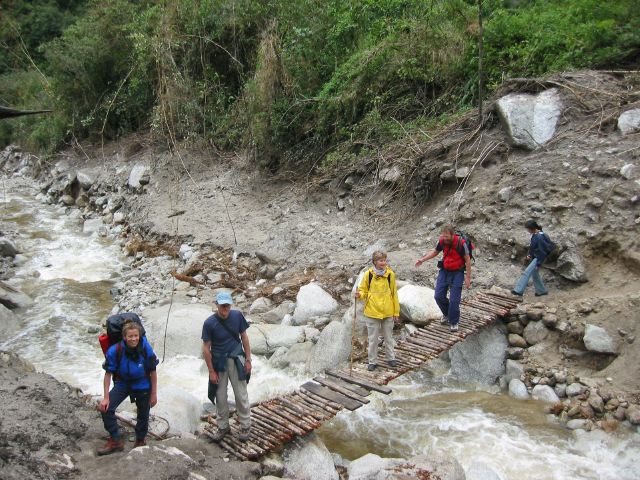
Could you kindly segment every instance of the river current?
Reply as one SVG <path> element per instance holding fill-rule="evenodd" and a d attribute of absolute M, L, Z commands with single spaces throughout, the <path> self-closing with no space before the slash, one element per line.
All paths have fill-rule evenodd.
<path fill-rule="evenodd" d="M 489 466 L 504 479 L 559 479 L 628 480 L 640 478 L 640 434 L 625 430 L 612 434 L 600 432 L 571 432 L 548 418 L 541 403 L 533 401 L 519 401 L 479 386 L 458 384 L 445 373 L 441 375 L 427 369 L 398 379 L 392 383 L 393 393 L 388 396 L 375 394 L 370 404 L 354 412 L 342 412 L 318 432 L 328 448 L 348 459 L 354 459 L 370 452 L 386 457 L 407 457 L 441 450 L 453 455 L 466 469 L 470 480 L 482 478 L 472 473 L 483 465 Z M 102 390 L 102 354 L 95 334 L 87 332 L 106 319 L 114 305 L 109 290 L 119 278 L 126 264 L 120 247 L 107 238 L 83 234 L 80 222 L 61 207 L 44 204 L 36 199 L 37 190 L 31 186 L 5 192 L 1 210 L 4 221 L 14 223 L 18 231 L 17 242 L 23 251 L 24 259 L 9 282 L 35 299 L 35 305 L 19 313 L 23 327 L 19 333 L 0 344 L 0 349 L 11 349 L 32 362 L 37 368 L 92 395 L 100 395 Z M 200 358 L 183 355 L 166 359 L 159 367 L 159 402 L 154 412 L 168 419 L 174 430 L 193 430 L 206 398 L 206 368 Z M 249 387 L 250 399 L 256 401 L 293 389 L 306 379 L 303 373 L 270 368 L 264 358 L 254 355 L 254 371 Z"/>

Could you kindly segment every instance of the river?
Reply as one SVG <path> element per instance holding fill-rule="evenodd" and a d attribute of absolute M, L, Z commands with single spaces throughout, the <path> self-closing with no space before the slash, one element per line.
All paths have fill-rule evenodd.
<path fill-rule="evenodd" d="M 342 412 L 318 432 L 329 449 L 350 460 L 370 452 L 387 457 L 407 457 L 439 450 L 452 454 L 470 473 L 477 464 L 487 465 L 506 479 L 579 479 L 622 480 L 640 478 L 640 435 L 623 430 L 611 435 L 600 431 L 575 433 L 549 420 L 541 403 L 533 401 L 519 401 L 480 386 L 458 384 L 445 373 L 436 375 L 426 369 L 392 382 L 393 393 L 388 396 L 375 394 L 370 404 L 354 412 Z M 42 370 L 93 395 L 101 394 L 103 356 L 97 341 L 97 334 L 88 332 L 106 319 L 114 306 L 109 291 L 126 268 L 127 261 L 118 245 L 109 239 L 83 233 L 79 221 L 64 208 L 45 204 L 36 199 L 37 189 L 23 186 L 5 191 L 1 209 L 4 221 L 14 223 L 18 230 L 17 242 L 23 251 L 24 259 L 9 282 L 34 298 L 35 304 L 19 314 L 24 324 L 21 332 L 0 344 L 0 349 L 14 350 Z M 193 429 L 206 398 L 206 371 L 200 358 L 183 355 L 166 359 L 159 367 L 159 403 L 155 411 L 168 419 L 174 429 Z M 254 356 L 254 371 L 249 388 L 252 401 L 264 399 L 279 392 L 290 391 L 306 379 L 303 373 L 272 369 L 260 356 Z"/>

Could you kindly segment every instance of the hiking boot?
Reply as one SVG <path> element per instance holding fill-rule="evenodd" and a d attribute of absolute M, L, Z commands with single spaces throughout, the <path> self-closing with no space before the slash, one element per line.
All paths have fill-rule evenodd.
<path fill-rule="evenodd" d="M 230 428 L 228 427 L 223 429 L 219 428 L 218 429 L 216 433 L 211 436 L 211 440 L 214 442 L 218 443 L 230 432 Z"/>
<path fill-rule="evenodd" d="M 445 325 L 449 323 L 449 320 L 447 316 L 442 316 L 441 321 L 440 319 L 440 324 Z"/>
<path fill-rule="evenodd" d="M 533 295 L 538 296 L 543 296 L 548 295 L 548 292 L 541 293 L 537 293 L 537 292 Z"/>
<path fill-rule="evenodd" d="M 136 439 L 135 443 L 134 444 L 134 448 L 141 447 L 143 447 L 147 445 L 146 439 L 144 438 L 142 439 Z"/>
<path fill-rule="evenodd" d="M 110 454 L 115 452 L 124 450 L 124 441 L 122 438 L 118 439 L 113 439 L 115 438 L 110 437 L 104 446 L 96 450 L 97 455 L 101 456 Z"/>
<path fill-rule="evenodd" d="M 392 359 L 387 362 L 390 367 L 392 368 L 396 368 L 398 365 L 398 361 L 394 359 Z"/>
<path fill-rule="evenodd" d="M 250 428 L 241 428 L 238 438 L 241 442 L 246 442 L 249 440 L 250 436 Z"/>
<path fill-rule="evenodd" d="M 511 294 L 518 296 L 523 296 L 523 293 L 520 293 L 515 290 L 511 290 Z"/>
<path fill-rule="evenodd" d="M 454 324 L 456 325 L 451 325 L 450 327 L 450 331 L 452 332 L 456 332 L 460 329 L 459 328 L 458 324 Z"/>
<path fill-rule="evenodd" d="M 377 368 L 377 364 L 370 363 L 369 365 L 368 363 L 367 370 L 369 371 L 373 371 Z"/>

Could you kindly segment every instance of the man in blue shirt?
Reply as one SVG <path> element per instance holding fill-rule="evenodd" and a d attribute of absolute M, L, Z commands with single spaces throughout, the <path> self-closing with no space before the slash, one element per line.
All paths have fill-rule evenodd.
<path fill-rule="evenodd" d="M 218 443 L 230 432 L 229 421 L 229 410 L 227 398 L 227 385 L 230 380 L 233 389 L 240 426 L 240 432 L 239 439 L 244 442 L 249 439 L 250 427 L 250 408 L 247 390 L 247 384 L 251 370 L 251 353 L 249 341 L 246 331 L 249 326 L 241 311 L 230 309 L 233 302 L 232 296 L 226 292 L 221 292 L 216 295 L 217 312 L 205 320 L 202 331 L 203 349 L 203 354 L 209 373 L 209 392 L 215 391 L 215 402 L 217 406 L 217 414 L 218 430 L 212 439 Z"/>

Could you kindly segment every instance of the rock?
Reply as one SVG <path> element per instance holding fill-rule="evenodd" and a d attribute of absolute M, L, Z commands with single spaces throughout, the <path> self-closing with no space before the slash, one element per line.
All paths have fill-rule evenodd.
<path fill-rule="evenodd" d="M 87 328 L 87 333 L 92 334 L 96 334 L 100 333 L 101 329 L 100 327 L 96 326 L 91 326 Z"/>
<path fill-rule="evenodd" d="M 119 211 L 113 215 L 113 222 L 116 224 L 120 224 L 124 223 L 125 219 L 125 214 Z"/>
<path fill-rule="evenodd" d="M 632 109 L 624 112 L 619 116 L 618 121 L 618 128 L 621 132 L 624 135 L 636 132 L 636 131 L 640 130 L 640 109 Z"/>
<path fill-rule="evenodd" d="M 252 353 L 260 355 L 272 354 L 278 347 L 284 347 L 289 348 L 295 344 L 304 341 L 304 331 L 302 327 L 296 326 L 281 325 L 261 324 L 253 324 L 247 331 L 250 342 Z"/>
<path fill-rule="evenodd" d="M 509 386 L 508 388 L 510 396 L 520 400 L 524 400 L 529 399 L 529 395 L 525 384 L 519 379 L 514 378 L 509 382 Z"/>
<path fill-rule="evenodd" d="M 585 327 L 585 331 L 583 339 L 585 346 L 587 350 L 600 353 L 615 354 L 619 353 L 619 342 L 613 338 L 602 328 L 588 323 Z"/>
<path fill-rule="evenodd" d="M 510 382 L 513 378 L 520 379 L 524 372 L 524 366 L 520 363 L 513 360 L 507 360 L 506 362 L 505 375 L 504 375 L 507 382 Z"/>
<path fill-rule="evenodd" d="M 400 304 L 400 313 L 403 318 L 412 323 L 421 326 L 428 324 L 432 320 L 436 320 L 441 318 L 442 314 L 434 299 L 434 291 L 427 287 L 412 285 L 406 285 L 398 290 L 398 296 Z"/>
<path fill-rule="evenodd" d="M 602 413 L 604 410 L 604 402 L 602 398 L 596 393 L 592 391 L 588 399 L 588 403 L 595 412 Z"/>
<path fill-rule="evenodd" d="M 524 348 L 518 347 L 509 347 L 507 350 L 507 358 L 511 359 L 512 360 L 518 360 L 524 357 Z"/>
<path fill-rule="evenodd" d="M 0 341 L 6 340 L 11 336 L 18 332 L 21 328 L 19 318 L 9 309 L 2 304 L 0 304 Z"/>
<path fill-rule="evenodd" d="M 311 342 L 315 344 L 318 340 L 321 332 L 317 329 L 312 327 L 304 327 L 305 337 L 305 342 Z"/>
<path fill-rule="evenodd" d="M 304 437 L 296 437 L 296 439 L 286 445 L 283 453 L 284 465 L 284 475 L 293 478 L 301 480 L 338 480 L 339 478 L 334 466 L 332 456 L 320 439 L 313 432 Z"/>
<path fill-rule="evenodd" d="M 619 421 L 624 421 L 626 417 L 626 408 L 622 406 L 619 406 L 616 410 L 614 414 L 614 418 Z"/>
<path fill-rule="evenodd" d="M 34 302 L 30 297 L 19 290 L 4 282 L 0 281 L 0 303 L 9 309 L 25 308 L 31 306 Z"/>
<path fill-rule="evenodd" d="M 296 307 L 293 314 L 293 318 L 294 324 L 299 325 L 305 324 L 313 317 L 332 313 L 337 310 L 338 304 L 336 300 L 316 283 L 310 283 L 300 288 L 296 298 Z"/>
<path fill-rule="evenodd" d="M 591 423 L 589 420 L 581 419 L 572 419 L 567 422 L 567 428 L 574 430 L 580 429 L 585 430 L 590 430 Z"/>
<path fill-rule="evenodd" d="M 465 472 L 466 480 L 503 480 L 501 476 L 497 472 L 487 465 L 481 462 L 473 462 L 468 467 Z"/>
<path fill-rule="evenodd" d="M 337 210 L 340 211 L 344 211 L 345 209 L 345 203 L 344 199 L 341 198 L 337 200 Z"/>
<path fill-rule="evenodd" d="M 261 462 L 263 475 L 272 475 L 276 477 L 281 477 L 284 473 L 284 463 L 282 459 L 279 455 L 274 454 L 270 454 L 265 458 Z"/>
<path fill-rule="evenodd" d="M 93 185 L 94 181 L 94 179 L 87 173 L 82 171 L 78 171 L 76 174 L 76 178 L 78 182 L 82 189 L 87 190 Z"/>
<path fill-rule="evenodd" d="M 577 382 L 574 382 L 567 386 L 566 391 L 566 395 L 569 397 L 578 396 L 576 395 L 581 395 L 586 389 L 583 385 Z"/>
<path fill-rule="evenodd" d="M 15 245 L 12 241 L 5 237 L 0 237 L 0 257 L 8 257 L 13 258 L 19 253 Z"/>
<path fill-rule="evenodd" d="M 189 260 L 193 255 L 194 254 L 193 247 L 187 244 L 182 244 L 179 249 L 179 250 L 178 254 L 181 259 L 185 261 Z"/>
<path fill-rule="evenodd" d="M 532 396 L 534 399 L 550 403 L 556 403 L 560 401 L 560 400 L 554 390 L 550 386 L 546 385 L 536 385 L 532 390 Z"/>
<path fill-rule="evenodd" d="M 626 418 L 628 421 L 634 425 L 639 425 L 640 423 L 640 406 L 633 404 L 626 409 Z"/>
<path fill-rule="evenodd" d="M 392 167 L 388 168 L 384 168 L 380 170 L 379 175 L 380 180 L 384 182 L 393 184 L 399 182 L 403 176 L 401 168 L 397 165 L 393 165 Z"/>
<path fill-rule="evenodd" d="M 167 313 L 169 309 L 169 305 L 145 309 L 143 317 L 143 321 L 147 335 L 152 345 L 157 348 L 162 345 L 166 324 L 167 330 L 167 338 L 171 340 L 166 342 L 166 356 L 170 358 L 179 355 L 191 355 L 199 358 L 202 350 L 201 334 L 204 322 L 213 312 L 210 306 L 197 303 L 179 303 L 174 301 L 167 322 Z M 251 326 L 248 331 L 254 330 L 254 326 Z"/>
<path fill-rule="evenodd" d="M 498 195 L 499 199 L 503 202 L 508 202 L 511 198 L 513 194 L 513 187 L 506 187 L 499 190 Z"/>
<path fill-rule="evenodd" d="M 440 178 L 443 182 L 447 182 L 451 181 L 455 179 L 455 170 L 453 169 L 449 169 L 444 171 L 440 174 Z"/>
<path fill-rule="evenodd" d="M 70 195 L 64 195 L 60 198 L 60 202 L 64 205 L 69 206 L 73 206 L 75 203 L 75 198 Z"/>
<path fill-rule="evenodd" d="M 147 172 L 147 166 L 138 164 L 133 167 L 130 172 L 128 180 L 128 186 L 134 189 L 138 189 L 142 185 L 140 181 Z"/>
<path fill-rule="evenodd" d="M 462 168 L 458 168 L 455 172 L 455 177 L 460 180 L 464 179 L 468 176 L 470 171 L 469 167 L 460 167 Z"/>
<path fill-rule="evenodd" d="M 554 88 L 547 90 L 536 95 L 522 94 L 510 94 L 498 100 L 497 105 L 498 114 L 503 125 L 507 131 L 509 141 L 512 145 L 534 150 L 543 145 L 553 137 L 558 119 L 561 113 L 562 106 L 558 90 Z"/>
<path fill-rule="evenodd" d="M 638 168 L 633 164 L 625 164 L 620 170 L 620 175 L 624 177 L 625 179 L 630 180 L 636 177 L 638 173 Z"/>
<path fill-rule="evenodd" d="M 523 334 L 524 338 L 529 345 L 534 345 L 541 342 L 548 337 L 549 331 L 542 322 L 530 322 L 525 328 Z"/>
<path fill-rule="evenodd" d="M 582 258 L 575 248 L 570 248 L 561 253 L 558 258 L 557 261 L 556 273 L 569 280 L 574 282 L 583 283 L 588 281 L 588 277 L 584 263 Z"/>
<path fill-rule="evenodd" d="M 544 314 L 544 311 L 539 308 L 527 308 L 526 313 L 526 315 L 529 321 L 531 321 L 536 322 L 541 320 Z"/>
<path fill-rule="evenodd" d="M 417 479 L 422 478 L 444 480 L 465 480 L 465 476 L 464 469 L 456 459 L 448 455 L 437 452 L 433 452 L 428 455 L 422 455 L 411 458 L 399 465 L 388 467 L 378 474 L 376 479 L 393 480 Z"/>
<path fill-rule="evenodd" d="M 268 298 L 264 297 L 260 297 L 254 300 L 249 309 L 249 314 L 258 314 L 266 312 L 272 307 L 273 302 Z M 278 321 L 282 319 L 279 317 Z"/>
<path fill-rule="evenodd" d="M 275 308 L 271 309 L 262 315 L 263 320 L 268 323 L 281 323 L 283 318 L 288 314 L 292 314 L 295 309 L 295 303 L 287 300 L 283 302 Z"/>
<path fill-rule="evenodd" d="M 351 351 L 351 326 L 337 321 L 333 321 L 322 331 L 313 351 L 307 363 L 307 371 L 314 373 L 321 372 L 328 368 L 337 366 L 339 363 L 348 359 Z"/>
<path fill-rule="evenodd" d="M 378 473 L 386 469 L 405 463 L 405 460 L 400 458 L 383 458 L 372 453 L 369 453 L 361 457 L 352 461 L 347 470 L 349 480 L 376 480 Z"/>
<path fill-rule="evenodd" d="M 542 321 L 547 328 L 553 329 L 557 326 L 558 322 L 558 317 L 554 314 L 549 313 L 545 313 L 542 319 Z"/>
<path fill-rule="evenodd" d="M 563 398 L 567 397 L 566 391 L 567 387 L 568 386 L 564 383 L 560 383 L 562 384 L 556 384 L 554 388 L 555 393 L 556 393 L 559 398 Z"/>
<path fill-rule="evenodd" d="M 107 225 L 112 223 L 113 219 L 113 215 L 112 213 L 108 213 L 102 217 L 102 222 Z"/>
<path fill-rule="evenodd" d="M 449 354 L 451 365 L 451 372 L 454 376 L 463 381 L 473 381 L 485 384 L 493 384 L 499 376 L 504 373 L 504 362 L 508 345 L 503 333 L 495 326 L 481 330 L 478 334 L 467 337 L 464 342 L 457 343 L 450 349 Z"/>
<path fill-rule="evenodd" d="M 524 328 L 522 324 L 518 321 L 514 321 L 507 324 L 507 331 L 510 333 L 519 334 L 517 335 L 522 335 Z"/>
<path fill-rule="evenodd" d="M 286 364 L 285 366 L 293 366 L 300 365 L 306 368 L 309 362 L 314 349 L 314 344 L 311 342 L 305 342 L 301 343 L 297 343 L 291 346 L 282 358 L 282 362 Z"/>
<path fill-rule="evenodd" d="M 509 345 L 514 347 L 525 348 L 527 347 L 527 343 L 524 338 L 517 334 L 509 334 L 508 337 L 508 341 Z"/>

